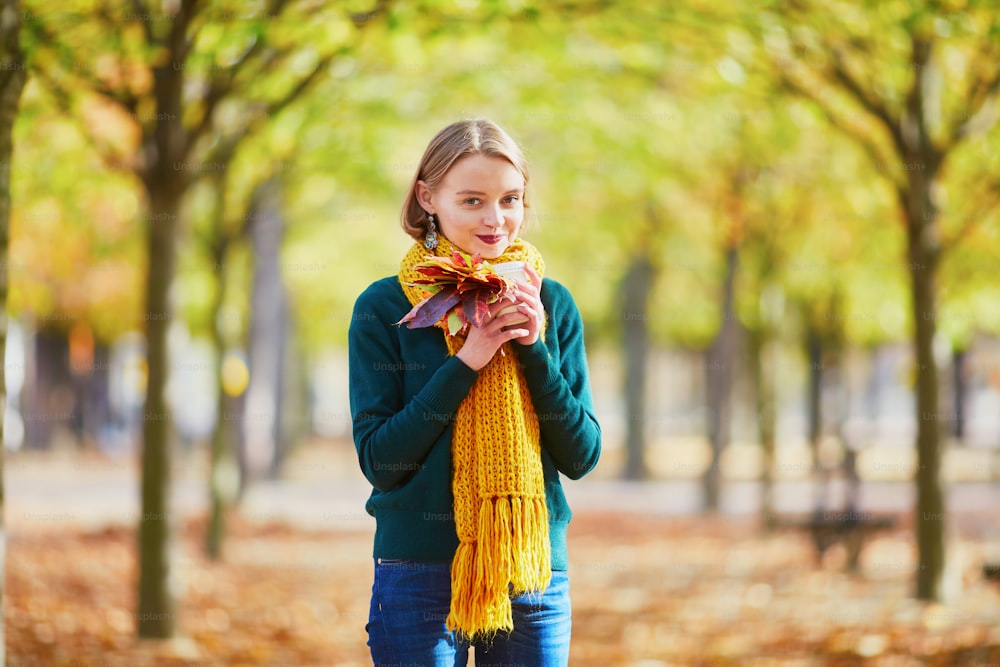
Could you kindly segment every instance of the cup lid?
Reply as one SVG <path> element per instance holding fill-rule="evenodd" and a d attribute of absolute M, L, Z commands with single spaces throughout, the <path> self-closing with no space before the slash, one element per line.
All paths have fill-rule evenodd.
<path fill-rule="evenodd" d="M 510 261 L 495 264 L 491 264 L 492 269 L 497 273 L 503 275 L 522 272 L 524 271 L 526 265 L 524 261 Z"/>

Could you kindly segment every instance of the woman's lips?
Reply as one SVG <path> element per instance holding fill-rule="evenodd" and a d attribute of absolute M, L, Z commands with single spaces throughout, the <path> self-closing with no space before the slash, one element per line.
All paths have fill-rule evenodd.
<path fill-rule="evenodd" d="M 505 237 L 502 235 L 477 235 L 477 238 L 483 242 L 489 245 L 493 245 L 499 243 Z"/>

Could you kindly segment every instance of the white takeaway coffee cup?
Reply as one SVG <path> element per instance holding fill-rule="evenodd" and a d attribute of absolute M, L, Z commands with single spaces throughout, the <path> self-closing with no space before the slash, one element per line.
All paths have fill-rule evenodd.
<path fill-rule="evenodd" d="M 509 278 L 521 283 L 529 283 L 529 278 L 525 268 L 525 262 L 521 261 L 510 261 L 491 265 L 493 270 L 499 275 Z M 518 312 L 516 305 L 511 305 L 501 310 L 497 315 L 501 315 L 513 312 Z M 522 315 L 523 319 L 517 320 L 510 322 L 511 325 L 529 321 L 527 317 Z"/>

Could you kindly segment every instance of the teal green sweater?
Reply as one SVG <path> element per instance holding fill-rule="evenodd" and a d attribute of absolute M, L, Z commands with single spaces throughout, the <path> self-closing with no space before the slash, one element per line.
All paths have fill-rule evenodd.
<path fill-rule="evenodd" d="M 453 515 L 451 449 L 454 416 L 479 374 L 459 359 L 449 355 L 442 330 L 438 327 L 415 329 L 394 325 L 412 308 L 395 276 L 374 282 L 356 301 L 349 332 L 350 398 L 354 438 L 361 469 L 374 488 L 365 509 L 376 518 L 374 557 L 439 562 L 451 561 L 458 544 Z M 553 569 L 567 569 L 566 530 L 572 515 L 561 486 L 559 473 L 576 480 L 594 468 L 601 452 L 601 435 L 590 394 L 581 317 L 569 291 L 548 277 L 542 283 L 541 298 L 548 317 L 545 338 L 528 347 L 514 342 L 539 419 Z"/>

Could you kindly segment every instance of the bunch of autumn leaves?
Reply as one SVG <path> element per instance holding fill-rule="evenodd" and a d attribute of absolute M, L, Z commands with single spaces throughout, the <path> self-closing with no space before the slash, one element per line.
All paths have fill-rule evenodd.
<path fill-rule="evenodd" d="M 433 326 L 445 320 L 448 334 L 453 336 L 464 330 L 468 325 L 481 326 L 489 313 L 489 306 L 502 299 L 514 300 L 515 280 L 497 274 L 489 263 L 482 261 L 479 252 L 471 255 L 455 250 L 451 258 L 434 258 L 418 265 L 414 268 L 425 277 L 414 281 L 409 285 L 418 286 L 430 293 L 428 297 L 415 305 L 396 325 L 407 324 L 408 328 L 419 328 Z"/>

